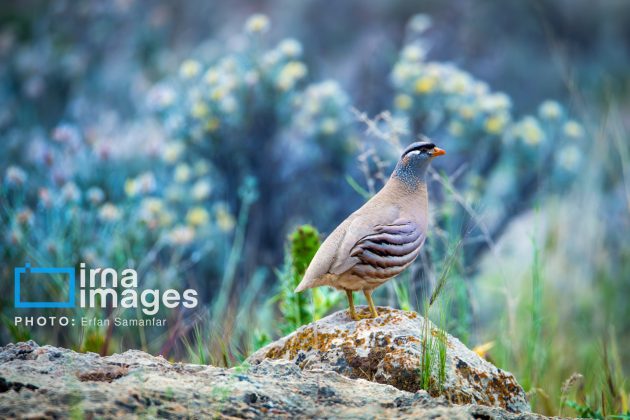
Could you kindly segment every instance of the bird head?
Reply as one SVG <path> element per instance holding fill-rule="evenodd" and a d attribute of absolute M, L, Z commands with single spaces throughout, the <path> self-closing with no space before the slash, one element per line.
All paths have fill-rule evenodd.
<path fill-rule="evenodd" d="M 423 139 L 423 141 L 415 142 L 410 145 L 404 150 L 392 176 L 398 177 L 407 183 L 414 183 L 424 178 L 429 164 L 434 158 L 445 154 L 446 152 L 431 142 Z"/>
<path fill-rule="evenodd" d="M 418 142 L 414 142 L 405 149 L 401 157 L 401 162 L 407 161 L 406 164 L 420 163 L 424 161 L 429 161 L 438 156 L 444 155 L 446 152 L 428 141 L 422 141 Z"/>

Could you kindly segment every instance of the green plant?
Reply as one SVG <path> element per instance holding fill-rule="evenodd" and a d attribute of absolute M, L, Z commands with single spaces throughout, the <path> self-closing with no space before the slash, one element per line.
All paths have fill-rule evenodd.
<path fill-rule="evenodd" d="M 526 390 L 533 390 L 538 389 L 540 380 L 540 375 L 545 363 L 545 354 L 544 350 L 545 346 L 542 340 L 542 331 L 543 327 L 542 316 L 542 306 L 543 294 L 542 285 L 543 281 L 542 267 L 540 259 L 540 250 L 535 239 L 532 239 L 533 258 L 531 278 L 532 296 L 530 307 L 531 322 L 529 330 L 529 338 L 527 341 L 527 370 L 529 374 L 527 378 L 522 378 L 522 384 Z M 538 396 L 538 392 L 531 392 L 531 398 L 533 402 Z"/>
<path fill-rule="evenodd" d="M 316 228 L 309 225 L 302 225 L 295 229 L 289 236 L 285 256 L 285 263 L 283 267 L 277 274 L 279 281 L 279 290 L 274 299 L 278 301 L 282 317 L 280 328 L 281 333 L 287 334 L 302 326 L 320 318 L 339 302 L 339 295 L 327 290 L 319 288 L 300 293 L 294 291 L 300 282 L 309 264 L 320 246 L 319 234 Z"/>
<path fill-rule="evenodd" d="M 428 316 L 428 306 L 424 315 L 422 337 L 422 346 L 420 370 L 420 388 L 430 392 L 433 391 L 434 380 L 432 375 L 435 361 L 436 351 L 437 350 L 435 341 L 433 337 Z"/>
<path fill-rule="evenodd" d="M 392 282 L 398 305 L 402 310 L 407 311 L 412 310 L 412 306 L 409 295 L 409 291 L 406 285 L 405 279 L 397 278 L 392 280 Z"/>
<path fill-rule="evenodd" d="M 608 419 L 630 419 L 630 411 L 626 411 L 625 413 L 615 414 L 610 414 L 608 415 L 599 408 L 594 408 L 588 405 L 584 404 L 580 404 L 575 401 L 571 400 L 567 400 L 565 405 L 571 408 L 575 411 L 578 417 L 583 418 L 587 418 L 603 420 Z"/>
<path fill-rule="evenodd" d="M 420 388 L 425 390 L 434 395 L 438 395 L 442 392 L 444 384 L 446 380 L 446 366 L 447 336 L 445 331 L 440 328 L 432 328 L 429 319 L 429 306 L 427 305 L 424 313 L 422 337 L 422 347 L 419 380 Z M 441 308 L 441 325 L 444 321 L 445 313 Z"/>
<path fill-rule="evenodd" d="M 194 340 L 192 343 L 185 335 L 183 338 L 183 344 L 186 350 L 187 358 L 192 363 L 203 364 L 207 364 L 209 360 L 207 350 L 203 345 L 204 341 L 201 329 L 198 324 L 193 327 L 193 334 Z"/>
<path fill-rule="evenodd" d="M 442 391 L 446 378 L 447 344 L 447 334 L 445 330 L 446 319 L 450 304 L 450 298 L 446 293 L 446 287 L 453 267 L 456 262 L 462 241 L 460 240 L 448 253 L 442 262 L 442 270 L 433 291 L 424 303 L 424 315 L 422 337 L 422 346 L 420 370 L 420 387 L 435 395 L 439 395 Z M 432 308 L 436 308 L 437 328 L 430 328 L 430 313 Z"/>

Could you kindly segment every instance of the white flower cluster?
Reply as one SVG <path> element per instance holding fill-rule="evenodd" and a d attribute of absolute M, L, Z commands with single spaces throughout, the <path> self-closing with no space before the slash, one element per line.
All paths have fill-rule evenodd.
<path fill-rule="evenodd" d="M 403 48 L 390 77 L 396 92 L 394 106 L 398 115 L 406 119 L 411 126 L 416 122 L 420 123 L 419 129 L 430 134 L 437 132 L 444 133 L 457 140 L 461 148 L 473 147 L 479 140 L 491 141 L 498 140 L 503 141 L 503 146 L 520 145 L 531 150 L 522 152 L 523 159 L 530 159 L 535 156 L 537 147 L 552 142 L 558 149 L 557 164 L 568 171 L 575 171 L 580 161 L 579 150 L 574 142 L 584 138 L 584 130 L 578 122 L 568 119 L 567 113 L 558 102 L 547 100 L 540 105 L 537 116 L 528 115 L 516 120 L 512 112 L 512 103 L 509 96 L 501 92 L 492 92 L 486 83 L 476 79 L 468 73 L 449 63 L 426 61 L 426 51 L 421 40 L 416 40 Z M 423 26 L 427 22 L 420 20 L 417 26 Z"/>
<path fill-rule="evenodd" d="M 350 101 L 348 97 L 338 84 L 338 83 L 332 80 L 327 80 L 320 83 L 313 84 L 308 87 L 300 97 L 294 122 L 298 130 L 312 136 L 334 136 L 338 134 L 351 123 L 350 106 Z"/>
<path fill-rule="evenodd" d="M 264 15 L 254 15 L 246 22 L 245 29 L 250 36 L 245 48 L 222 55 L 207 63 L 193 58 L 184 61 L 180 66 L 178 78 L 169 82 L 163 82 L 154 86 L 148 96 L 148 106 L 161 115 L 170 131 L 178 137 L 198 142 L 207 137 L 221 137 L 221 129 L 230 130 L 237 130 L 245 124 L 260 107 L 275 108 L 275 114 L 290 114 L 300 87 L 308 72 L 306 65 L 301 61 L 302 47 L 297 40 L 290 38 L 282 40 L 276 47 L 268 50 L 261 49 L 260 36 L 269 29 L 269 20 Z"/>
<path fill-rule="evenodd" d="M 477 80 L 464 71 L 449 63 L 425 62 L 426 53 L 420 41 L 404 47 L 390 77 L 397 92 L 393 104 L 397 110 L 413 119 L 414 115 L 428 115 L 432 126 L 427 129 L 434 129 L 446 123 L 449 134 L 455 137 L 464 137 L 480 133 L 492 136 L 499 136 L 510 123 L 511 102 L 508 96 L 502 93 L 491 92 L 487 84 Z"/>

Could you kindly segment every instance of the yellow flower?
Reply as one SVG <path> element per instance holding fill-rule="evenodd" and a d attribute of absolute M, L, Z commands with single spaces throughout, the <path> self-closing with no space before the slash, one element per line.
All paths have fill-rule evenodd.
<path fill-rule="evenodd" d="M 541 128 L 536 119 L 532 117 L 525 117 L 520 125 L 520 132 L 523 139 L 526 143 L 533 146 L 539 144 L 544 138 L 544 133 Z"/>
<path fill-rule="evenodd" d="M 217 224 L 220 230 L 224 232 L 230 232 L 234 227 L 236 223 L 235 219 L 229 212 L 225 205 L 220 205 L 217 207 L 216 214 Z"/>
<path fill-rule="evenodd" d="M 129 179 L 125 180 L 124 188 L 125 194 L 130 197 L 134 197 L 138 192 L 138 184 L 135 179 Z"/>
<path fill-rule="evenodd" d="M 561 105 L 554 101 L 548 100 L 543 102 L 540 106 L 539 111 L 541 117 L 546 119 L 553 120 L 560 118 L 562 111 Z"/>
<path fill-rule="evenodd" d="M 403 110 L 407 110 L 411 107 L 413 103 L 412 98 L 408 95 L 404 94 L 400 94 L 395 97 L 395 104 L 396 108 Z"/>
<path fill-rule="evenodd" d="M 223 87 L 218 87 L 212 90 L 210 95 L 212 100 L 217 101 L 221 100 L 226 94 L 226 89 Z"/>
<path fill-rule="evenodd" d="M 475 117 L 476 113 L 475 107 L 468 105 L 465 106 L 464 107 L 463 105 L 459 111 L 460 116 L 465 119 L 467 120 L 471 120 Z"/>
<path fill-rule="evenodd" d="M 485 129 L 487 133 L 494 134 L 498 134 L 502 132 L 505 126 L 506 120 L 503 115 L 493 115 L 486 119 L 485 125 Z"/>
<path fill-rule="evenodd" d="M 246 22 L 245 26 L 245 30 L 250 33 L 264 33 L 268 31 L 270 26 L 270 22 L 267 16 L 260 14 L 255 14 L 250 17 Z"/>
<path fill-rule="evenodd" d="M 322 121 L 321 126 L 321 132 L 326 135 L 331 135 L 337 132 L 338 126 L 337 122 L 332 118 L 326 118 Z"/>
<path fill-rule="evenodd" d="M 415 85 L 415 89 L 416 93 L 423 94 L 429 93 L 429 92 L 433 91 L 437 84 L 437 80 L 435 77 L 427 76 L 423 76 L 416 81 Z"/>
<path fill-rule="evenodd" d="M 490 341 L 485 343 L 484 343 L 473 348 L 473 350 L 478 356 L 482 358 L 486 358 L 487 353 L 494 347 L 495 343 L 494 341 Z"/>
<path fill-rule="evenodd" d="M 280 72 L 276 85 L 281 89 L 286 91 L 290 89 L 294 86 L 297 81 L 304 77 L 307 73 L 307 69 L 305 65 L 301 62 L 297 61 L 291 61 L 284 66 Z"/>
<path fill-rule="evenodd" d="M 193 186 L 191 190 L 191 194 L 194 200 L 200 201 L 205 199 L 209 196 L 211 191 L 211 187 L 210 183 L 206 180 L 198 180 Z"/>
<path fill-rule="evenodd" d="M 201 101 L 196 101 L 193 105 L 191 112 L 192 116 L 198 119 L 201 119 L 208 115 L 209 111 L 208 107 L 205 103 Z"/>
<path fill-rule="evenodd" d="M 301 62 L 297 61 L 291 61 L 282 69 L 289 75 L 296 78 L 301 78 L 307 74 L 307 69 L 305 65 Z"/>
<path fill-rule="evenodd" d="M 195 207 L 188 211 L 186 218 L 187 223 L 192 226 L 196 227 L 203 226 L 207 224 L 209 220 L 209 214 L 204 208 L 200 207 Z"/>
<path fill-rule="evenodd" d="M 176 165 L 174 176 L 175 181 L 179 183 L 184 183 L 188 181 L 190 177 L 191 173 L 190 168 L 187 164 L 183 163 Z"/>
<path fill-rule="evenodd" d="M 168 163 L 174 163 L 181 155 L 184 150 L 183 144 L 179 142 L 172 142 L 167 144 L 164 148 L 162 155 L 163 160 Z"/>
<path fill-rule="evenodd" d="M 217 70 L 213 68 L 211 68 L 205 73 L 204 78 L 205 82 L 209 84 L 215 84 L 219 79 L 219 74 Z"/>
<path fill-rule="evenodd" d="M 563 129 L 565 135 L 571 138 L 575 139 L 580 138 L 584 136 L 584 130 L 582 126 L 578 123 L 576 121 L 570 120 L 565 123 Z"/>
<path fill-rule="evenodd" d="M 190 79 L 196 77 L 199 73 L 201 69 L 201 65 L 195 60 L 190 59 L 183 62 L 180 67 L 180 76 L 185 79 Z"/>
<path fill-rule="evenodd" d="M 157 213 L 161 211 L 163 207 L 163 202 L 161 199 L 153 197 L 147 197 L 149 198 L 145 198 L 142 202 L 142 207 L 148 211 L 149 212 L 153 214 Z"/>

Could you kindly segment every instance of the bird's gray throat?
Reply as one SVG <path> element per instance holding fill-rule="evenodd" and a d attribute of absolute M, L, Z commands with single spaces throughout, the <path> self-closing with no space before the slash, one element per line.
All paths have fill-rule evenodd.
<path fill-rule="evenodd" d="M 418 165 L 403 165 L 400 161 L 397 165 L 393 172 L 392 177 L 396 178 L 404 183 L 408 187 L 413 190 L 417 189 L 422 184 L 426 184 L 426 175 L 430 162 L 428 160 Z"/>

